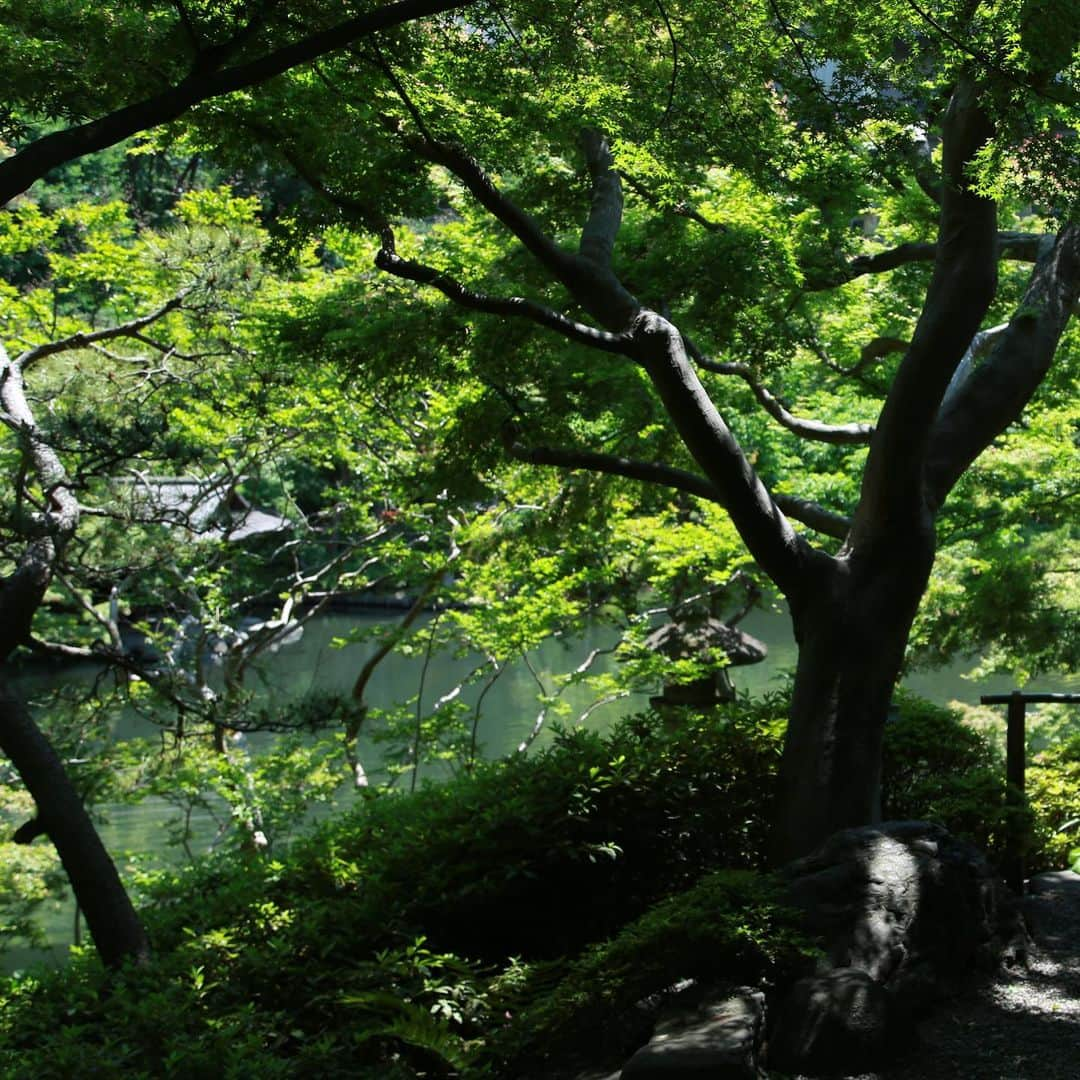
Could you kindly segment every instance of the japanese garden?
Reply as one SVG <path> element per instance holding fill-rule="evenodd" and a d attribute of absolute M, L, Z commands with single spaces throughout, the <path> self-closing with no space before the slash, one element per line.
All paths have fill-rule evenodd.
<path fill-rule="evenodd" d="M 0 0 L 0 959 L 0 1076 L 608 1078 L 662 1076 L 1066 1077 L 1080 1047 L 1075 931 L 1080 924 L 1080 568 L 1080 9 L 1073 0 L 891 0 L 860 6 L 825 0 L 280 3 L 275 0 Z"/>

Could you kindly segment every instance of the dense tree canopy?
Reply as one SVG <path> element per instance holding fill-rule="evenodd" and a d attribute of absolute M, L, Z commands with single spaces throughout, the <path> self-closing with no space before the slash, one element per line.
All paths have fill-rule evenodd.
<path fill-rule="evenodd" d="M 241 475 L 242 446 L 262 444 L 266 426 L 294 432 L 305 449 L 278 456 L 354 489 L 353 540 L 370 533 L 373 478 L 384 464 L 385 499 L 412 503 L 438 548 L 412 564 L 413 580 L 438 580 L 455 551 L 461 596 L 487 605 L 446 620 L 498 665 L 527 638 L 604 603 L 636 613 L 645 583 L 674 598 L 724 587 L 753 564 L 788 601 L 801 651 L 784 760 L 777 854 L 801 853 L 837 827 L 876 818 L 882 724 L 906 648 L 930 661 L 979 645 L 1019 671 L 1076 662 L 1076 332 L 1069 322 L 1080 296 L 1078 18 L 1068 0 L 880 4 L 855 12 L 826 1 L 769 0 L 723 8 L 705 3 L 403 3 L 379 5 L 141 4 L 4 3 L 1 191 L 8 203 L 4 392 L 12 528 L 3 598 L 5 656 L 29 641 L 42 598 L 85 530 L 79 456 L 64 457 L 65 429 L 122 457 L 143 439 L 155 470 L 184 460 L 184 440 Z M 149 318 L 177 328 L 159 353 L 195 352 L 220 339 L 230 361 L 153 391 L 164 420 L 112 418 L 109 391 L 62 422 L 44 421 L 22 389 L 24 376 L 45 357 L 143 332 Z M 224 192 L 151 208 L 175 244 L 198 206 L 209 218 L 200 270 L 135 257 L 149 226 L 115 208 L 56 209 L 30 185 L 43 180 L 94 188 L 91 157 L 126 140 L 126 159 L 174 160 L 179 192 L 202 162 L 255 197 L 244 225 Z M 210 250 L 254 226 L 256 204 L 283 280 L 257 301 L 240 249 Z"/>

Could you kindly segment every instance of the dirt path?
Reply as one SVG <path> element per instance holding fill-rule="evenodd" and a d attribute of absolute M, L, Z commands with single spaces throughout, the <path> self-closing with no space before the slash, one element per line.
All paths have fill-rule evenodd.
<path fill-rule="evenodd" d="M 1009 969 L 957 1001 L 920 1027 L 920 1049 L 910 1060 L 861 1080 L 1080 1080 L 1080 875 L 1065 871 L 1032 879 L 1030 896 L 1025 900 L 1025 911 L 1034 939 L 1028 969 Z"/>

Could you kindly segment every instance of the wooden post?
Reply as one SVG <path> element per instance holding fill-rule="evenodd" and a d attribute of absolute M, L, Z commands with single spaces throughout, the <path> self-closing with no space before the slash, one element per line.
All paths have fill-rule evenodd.
<path fill-rule="evenodd" d="M 1025 791 L 1025 724 L 1026 704 L 1024 696 L 1020 691 L 1014 691 L 1010 696 L 1007 709 L 1006 774 L 1007 785 L 1006 804 L 1009 811 L 1005 866 L 1005 874 L 1008 885 L 1019 895 L 1023 894 L 1025 877 L 1024 854 L 1027 829 L 1024 815 L 1026 806 Z"/>
<path fill-rule="evenodd" d="M 1024 853 L 1028 838 L 1025 790 L 1025 712 L 1027 703 L 1057 703 L 1080 704 L 1080 693 L 1043 693 L 1014 691 L 1010 694 L 981 695 L 980 702 L 985 705 L 1007 705 L 1006 765 L 1008 824 L 1004 870 L 1007 882 L 1017 893 L 1022 893 L 1025 879 Z"/>

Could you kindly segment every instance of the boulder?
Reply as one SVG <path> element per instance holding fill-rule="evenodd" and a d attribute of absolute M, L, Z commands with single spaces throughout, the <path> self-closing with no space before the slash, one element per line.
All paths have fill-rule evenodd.
<path fill-rule="evenodd" d="M 816 851 L 785 868 L 788 902 L 803 912 L 806 929 L 821 939 L 823 950 L 816 975 L 796 983 L 773 1009 L 768 1052 L 769 1067 L 798 1072 L 856 1071 L 895 1055 L 896 1047 L 914 1045 L 914 1020 L 937 1003 L 958 991 L 975 972 L 989 970 L 1000 961 L 1025 960 L 1027 938 L 1018 905 L 980 851 L 938 826 L 922 822 L 895 822 L 838 832 Z"/>
<path fill-rule="evenodd" d="M 764 1017 L 764 995 L 759 991 L 741 990 L 728 997 L 702 1003 L 692 1010 L 673 1013 L 658 1022 L 651 1040 L 631 1057 L 622 1070 L 622 1080 L 659 1080 L 666 1077 L 707 1077 L 713 1080 L 754 1080 L 758 1076 L 757 1057 Z"/>

